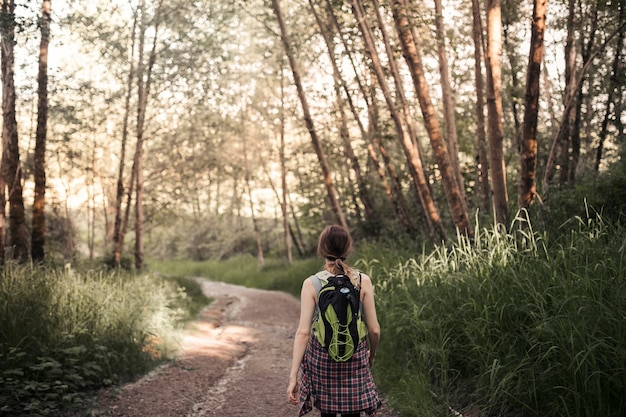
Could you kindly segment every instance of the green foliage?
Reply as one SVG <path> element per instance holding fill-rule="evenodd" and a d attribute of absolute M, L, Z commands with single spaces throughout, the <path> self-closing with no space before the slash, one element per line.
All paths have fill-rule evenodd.
<path fill-rule="evenodd" d="M 152 275 L 119 274 L 89 271 L 84 273 L 71 270 L 18 267 L 7 265 L 0 276 L 0 383 L 0 416 L 19 415 L 27 416 L 58 415 L 62 409 L 81 406 L 89 397 L 89 392 L 101 387 L 132 379 L 166 360 L 176 345 L 176 334 L 182 323 L 198 310 L 197 304 L 205 302 L 192 290 L 194 283 L 187 280 L 171 281 Z"/>
<path fill-rule="evenodd" d="M 391 401 L 408 416 L 427 415 L 445 415 L 445 404 L 461 409 L 471 403 L 480 407 L 486 415 L 545 416 L 618 416 L 626 413 L 626 327 L 624 246 L 626 242 L 626 230 L 620 225 L 597 217 L 572 219 L 560 235 L 551 238 L 532 231 L 529 224 L 519 221 L 515 232 L 479 230 L 472 244 L 462 238 L 458 244 L 401 263 L 387 270 L 377 265 L 377 303 L 383 331 L 379 367 L 375 368 L 382 389 L 390 394 Z M 408 407 L 409 392 L 420 392 L 426 396 Z M 405 381 L 407 391 L 399 387 L 398 380 Z"/>

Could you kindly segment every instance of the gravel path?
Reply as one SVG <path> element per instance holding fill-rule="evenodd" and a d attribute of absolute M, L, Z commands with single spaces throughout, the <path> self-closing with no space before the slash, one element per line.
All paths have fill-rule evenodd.
<path fill-rule="evenodd" d="M 98 399 L 98 408 L 91 411 L 91 416 L 148 417 L 171 417 L 175 416 L 196 417 L 214 416 L 225 417 L 288 417 L 297 415 L 297 408 L 286 401 L 286 387 L 290 367 L 293 338 L 299 315 L 299 301 L 291 295 L 280 292 L 257 290 L 202 279 L 203 292 L 215 300 L 192 324 L 181 342 L 181 350 L 175 361 L 160 368 L 138 381 L 116 390 L 103 391 Z M 381 417 L 398 417 L 385 406 L 377 413 Z M 320 414 L 314 411 L 309 416 L 316 417 Z"/>

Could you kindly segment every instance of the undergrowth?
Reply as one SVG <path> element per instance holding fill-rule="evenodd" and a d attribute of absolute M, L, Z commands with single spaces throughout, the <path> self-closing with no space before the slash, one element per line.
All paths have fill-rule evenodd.
<path fill-rule="evenodd" d="M 562 233 L 550 240 L 546 236 L 533 231 L 529 223 L 518 217 L 511 233 L 495 230 L 478 230 L 473 242 L 460 238 L 460 243 L 408 260 L 377 275 L 377 302 L 383 333 L 377 377 L 383 390 L 389 393 L 393 406 L 406 416 L 449 415 L 450 408 L 460 410 L 471 405 L 480 409 L 484 416 L 537 416 L 616 417 L 626 414 L 626 268 L 625 264 L 626 230 L 619 224 L 607 222 L 601 216 L 590 214 L 585 218 L 574 218 L 562 226 Z"/>
<path fill-rule="evenodd" d="M 151 274 L 140 275 L 25 267 L 19 267 L 9 264 L 0 273 L 0 416 L 37 416 L 60 415 L 63 410 L 82 407 L 95 389 L 131 380 L 166 360 L 177 347 L 176 334 L 182 323 L 194 316 L 199 306 L 208 301 L 194 293 L 188 293 L 196 284 L 188 280 L 177 283 Z"/>

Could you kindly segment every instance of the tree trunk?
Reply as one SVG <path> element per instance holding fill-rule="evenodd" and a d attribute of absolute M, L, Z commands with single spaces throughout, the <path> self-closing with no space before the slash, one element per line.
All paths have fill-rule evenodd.
<path fill-rule="evenodd" d="M 34 263 L 42 262 L 45 257 L 46 222 L 45 209 L 46 167 L 45 160 L 48 110 L 48 68 L 47 64 L 48 58 L 48 49 L 50 34 L 51 10 L 51 0 L 43 0 L 41 16 L 41 35 L 38 74 L 38 103 L 37 124 L 34 157 L 34 180 L 35 184 L 32 214 L 31 253 L 31 257 Z"/>
<path fill-rule="evenodd" d="M 461 170 L 459 160 L 459 150 L 455 112 L 455 104 L 450 81 L 448 62 L 447 58 L 445 29 L 443 19 L 443 9 L 441 0 L 435 0 L 435 15 L 436 30 L 439 64 L 439 69 L 441 80 L 441 85 L 443 106 L 443 110 L 446 132 L 446 136 L 450 158 L 450 162 L 456 178 L 460 195 L 466 211 L 467 205 L 464 180 Z"/>
<path fill-rule="evenodd" d="M 602 154 L 605 140 L 608 134 L 608 125 L 612 108 L 616 120 L 618 119 L 620 114 L 617 110 L 618 106 L 614 101 L 615 97 L 615 94 L 619 87 L 618 79 L 619 75 L 620 62 L 624 45 L 625 34 L 622 30 L 618 36 L 617 44 L 615 50 L 615 55 L 613 60 L 612 69 L 605 112 L 599 137 L 599 142 L 596 151 L 594 166 L 594 171 L 599 171 L 602 159 Z M 620 25 L 624 22 L 626 14 L 626 1 L 622 0 L 620 5 L 619 18 Z"/>
<path fill-rule="evenodd" d="M 331 172 L 322 149 L 320 141 L 317 135 L 301 81 L 300 73 L 293 53 L 291 47 L 291 43 L 289 39 L 283 17 L 278 0 L 272 0 L 272 4 L 280 29 L 281 39 L 293 73 L 294 81 L 302 108 L 304 116 L 305 123 L 312 140 L 312 144 L 321 167 L 322 172 L 327 195 L 331 209 L 338 224 L 349 230 L 347 224 L 345 217 L 336 195 L 335 187 L 332 180 Z"/>
<path fill-rule="evenodd" d="M 417 97 L 419 102 L 433 152 L 441 174 L 444 191 L 452 217 L 453 224 L 460 232 L 468 236 L 473 235 L 465 203 L 462 197 L 446 143 L 442 136 L 439 124 L 427 85 L 420 53 L 410 28 L 410 24 L 407 13 L 407 5 L 406 0 L 394 0 L 393 13 L 403 52 L 411 72 Z"/>
<path fill-rule="evenodd" d="M 491 194 L 489 182 L 489 162 L 486 145 L 484 106 L 484 82 L 482 70 L 484 43 L 481 14 L 478 0 L 472 0 L 473 22 L 472 30 L 474 46 L 475 74 L 476 98 L 475 110 L 476 116 L 476 137 L 477 141 L 478 173 L 477 178 L 480 185 L 481 209 L 486 213 L 490 213 L 490 199 Z"/>
<path fill-rule="evenodd" d="M 575 98 L 575 89 L 574 85 L 576 78 L 576 73 L 575 69 L 577 52 L 575 45 L 575 8 L 576 0 L 568 0 L 567 36 L 565 48 L 565 83 L 566 81 L 565 94 L 563 100 L 565 109 L 558 132 L 553 141 L 546 165 L 543 182 L 545 188 L 549 184 L 553 177 L 556 160 L 557 145 L 561 147 L 561 182 L 564 182 L 567 176 L 569 156 L 569 142 L 570 134 L 574 121 L 572 117 L 573 106 L 570 102 Z"/>
<path fill-rule="evenodd" d="M 538 114 L 541 73 L 541 64 L 543 60 L 544 44 L 544 35 L 546 27 L 547 0 L 535 0 L 533 7 L 533 17 L 531 27 L 531 39 L 526 84 L 525 101 L 524 124 L 520 155 L 521 166 L 520 171 L 520 179 L 518 195 L 518 202 L 519 208 L 527 208 L 532 204 L 536 194 L 537 137 Z"/>
<path fill-rule="evenodd" d="M 506 226 L 509 218 L 508 201 L 508 196 L 506 184 L 506 173 L 503 148 L 503 131 L 502 122 L 503 112 L 502 107 L 501 64 L 502 42 L 502 25 L 500 0 L 487 0 L 487 50 L 485 58 L 486 62 L 487 84 L 488 126 L 491 183 L 493 191 L 493 203 L 496 222 Z"/>
<path fill-rule="evenodd" d="M 245 129 L 242 129 L 242 147 L 244 163 L 244 176 L 250 211 L 257 249 L 257 257 L 258 263 L 261 268 L 264 266 L 264 257 L 260 231 L 257 218 L 256 218 L 252 192 L 250 184 L 250 170 L 248 158 L 247 141 Z M 244 115 L 245 111 L 241 114 Z M 242 127 L 243 125 L 243 119 L 242 121 Z"/>
<path fill-rule="evenodd" d="M 134 64 L 135 60 L 135 41 L 137 21 L 137 12 L 134 13 L 133 25 L 131 35 L 131 47 L 129 57 L 129 69 L 126 89 L 125 103 L 123 119 L 120 156 L 120 163 L 118 171 L 115 206 L 115 215 L 113 235 L 113 259 L 115 268 L 119 269 L 121 265 L 121 258 L 123 249 L 124 235 L 122 225 L 123 216 L 122 209 L 122 202 L 124 195 L 124 168 L 126 161 L 126 148 L 128 136 L 128 123 L 130 115 L 130 103 L 132 92 L 133 80 L 135 76 Z"/>
<path fill-rule="evenodd" d="M 2 174 L 8 188 L 9 212 L 9 228 L 10 244 L 12 252 L 12 258 L 21 262 L 27 262 L 29 258 L 29 246 L 25 218 L 19 148 L 19 142 L 16 115 L 16 98 L 14 80 L 15 4 L 14 0 L 6 0 L 1 3 L 0 18 L 1 41 L 2 91 L 3 122 L 2 139 L 3 146 L 2 161 Z"/>
<path fill-rule="evenodd" d="M 579 88 L 577 93 L 576 108 L 574 114 L 574 121 L 572 133 L 572 157 L 567 180 L 572 186 L 575 182 L 576 174 L 580 158 L 581 136 L 581 132 L 582 106 L 585 96 L 584 92 L 585 88 Z M 592 5 L 593 9 L 591 16 L 591 26 L 589 30 L 589 38 L 585 45 L 584 36 L 581 36 L 581 51 L 583 68 L 589 62 L 595 42 L 596 33 L 598 29 L 598 8 Z"/>
<path fill-rule="evenodd" d="M 289 265 L 291 265 L 293 261 L 292 248 L 292 240 L 289 231 L 289 219 L 287 207 L 288 202 L 287 201 L 288 194 L 287 183 L 287 174 L 285 152 L 285 108 L 284 83 L 284 75 L 282 61 L 281 59 L 281 77 L 280 79 L 281 83 L 280 88 L 281 96 L 280 119 L 280 137 L 279 158 L 281 170 L 281 184 L 282 196 L 280 202 L 283 224 L 283 235 L 285 247 L 285 254 Z"/>

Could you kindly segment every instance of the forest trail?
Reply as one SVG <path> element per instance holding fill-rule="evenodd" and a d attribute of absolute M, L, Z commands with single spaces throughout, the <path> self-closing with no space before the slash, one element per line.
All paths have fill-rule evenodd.
<path fill-rule="evenodd" d="M 136 382 L 115 390 L 105 390 L 99 396 L 97 409 L 92 411 L 92 416 L 147 417 L 206 417 L 284 417 L 297 416 L 298 409 L 286 401 L 286 390 L 291 362 L 293 339 L 299 316 L 299 300 L 286 293 L 253 289 L 201 279 L 204 294 L 216 300 L 205 309 L 191 325 L 182 340 L 180 352 L 174 361 L 163 366 Z M 393 417 L 398 416 L 385 405 L 377 415 L 381 417 Z M 314 417 L 319 416 L 319 412 L 314 411 L 308 415 Z"/>

